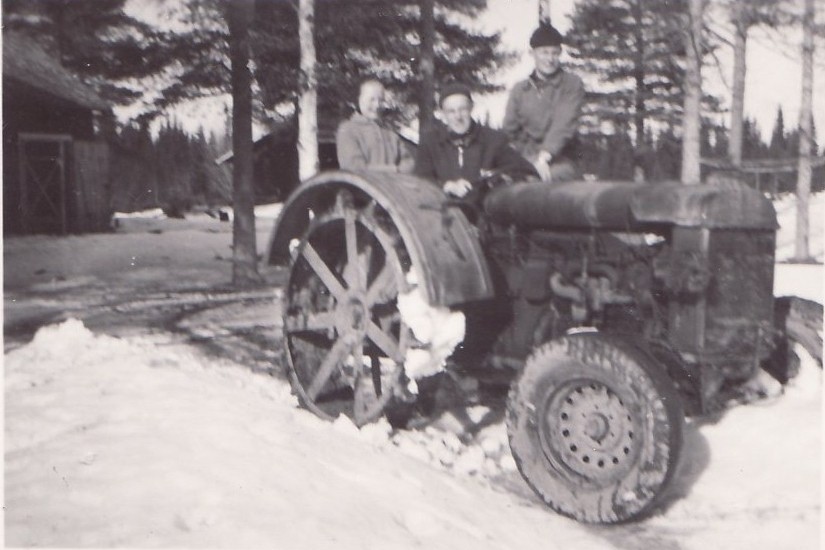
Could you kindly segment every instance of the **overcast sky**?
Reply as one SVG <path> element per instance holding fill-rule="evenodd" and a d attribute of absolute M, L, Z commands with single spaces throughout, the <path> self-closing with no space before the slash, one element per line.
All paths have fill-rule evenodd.
<path fill-rule="evenodd" d="M 757 29 L 749 34 L 745 107 L 746 116 L 756 119 L 764 135 L 769 136 L 773 127 L 778 106 L 782 105 L 786 128 L 797 126 L 801 91 L 801 68 L 800 55 L 801 33 L 785 32 L 780 36 L 785 45 L 778 45 L 776 40 Z M 501 80 L 508 88 L 528 74 L 532 68 L 528 51 L 529 38 L 538 21 L 538 0 L 488 0 L 489 9 L 480 22 L 486 30 L 502 30 L 504 44 L 509 48 L 525 54 L 517 65 L 503 75 Z M 706 67 L 703 73 L 705 88 L 723 99 L 725 107 L 729 106 L 732 59 L 729 48 L 722 48 L 719 54 L 722 68 Z M 814 88 L 814 114 L 820 145 L 825 142 L 825 59 L 821 44 L 815 55 Z M 564 33 L 569 27 L 569 17 L 576 0 L 551 0 L 552 23 Z M 491 122 L 495 124 L 503 115 L 506 93 L 481 101 L 489 111 Z M 729 120 L 725 115 L 726 126 Z M 819 13 L 823 17 L 821 7 Z"/>

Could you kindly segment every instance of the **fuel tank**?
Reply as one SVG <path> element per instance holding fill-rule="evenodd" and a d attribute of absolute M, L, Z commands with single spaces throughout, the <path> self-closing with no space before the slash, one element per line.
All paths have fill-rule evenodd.
<path fill-rule="evenodd" d="M 642 183 L 607 181 L 574 181 L 558 184 L 539 182 L 526 182 L 498 188 L 490 192 L 484 203 L 485 212 L 494 222 L 531 229 L 602 229 L 614 231 L 644 231 L 647 225 L 674 225 L 686 227 L 753 229 L 777 229 L 775 212 L 772 203 L 762 195 L 744 184 L 736 182 L 725 182 L 721 184 L 687 185 L 676 183 Z"/>

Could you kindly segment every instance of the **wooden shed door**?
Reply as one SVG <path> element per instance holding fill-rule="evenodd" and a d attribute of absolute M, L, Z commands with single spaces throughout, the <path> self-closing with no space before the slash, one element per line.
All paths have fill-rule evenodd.
<path fill-rule="evenodd" d="M 76 221 L 73 229 L 84 232 L 106 230 L 109 226 L 112 213 L 110 197 L 110 174 L 109 151 L 108 145 L 103 142 L 97 142 L 75 141 L 73 155 L 73 182 L 72 189 L 76 215 Z"/>
<path fill-rule="evenodd" d="M 69 150 L 72 140 L 71 136 L 63 135 L 20 133 L 19 138 L 20 200 L 21 222 L 24 233 L 55 233 L 64 234 L 68 231 L 67 186 L 69 178 Z"/>

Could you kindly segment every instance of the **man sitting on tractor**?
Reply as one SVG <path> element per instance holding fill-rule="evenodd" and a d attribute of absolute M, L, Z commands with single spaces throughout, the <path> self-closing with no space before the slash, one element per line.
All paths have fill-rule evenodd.
<path fill-rule="evenodd" d="M 561 69 L 562 35 L 551 25 L 542 25 L 532 35 L 530 43 L 535 69 L 529 77 L 514 86 L 509 96 L 502 128 L 517 150 L 534 165 L 543 181 L 556 183 L 575 179 L 580 175 L 574 161 L 576 156 L 575 141 L 579 117 L 585 94 L 582 81 L 578 76 Z"/>
<path fill-rule="evenodd" d="M 414 174 L 438 183 L 449 196 L 471 200 L 471 190 L 480 195 L 482 185 L 493 175 L 513 180 L 521 180 L 538 177 L 533 166 L 511 147 L 505 134 L 473 121 L 472 114 L 473 103 L 469 87 L 461 83 L 453 82 L 445 85 L 441 91 L 439 104 L 445 124 L 435 123 L 434 127 L 422 136 L 417 152 Z"/>

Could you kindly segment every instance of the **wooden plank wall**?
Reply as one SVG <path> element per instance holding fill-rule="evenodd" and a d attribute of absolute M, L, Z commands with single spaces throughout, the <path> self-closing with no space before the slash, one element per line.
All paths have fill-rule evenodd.
<path fill-rule="evenodd" d="M 107 231 L 110 227 L 110 221 L 113 211 L 111 206 L 110 159 L 109 146 L 103 142 L 75 141 L 73 149 L 73 192 L 75 201 L 76 215 L 73 230 L 77 232 Z"/>

